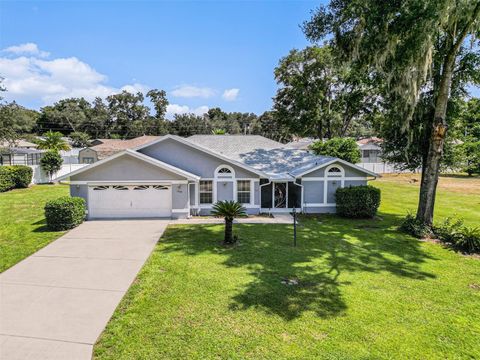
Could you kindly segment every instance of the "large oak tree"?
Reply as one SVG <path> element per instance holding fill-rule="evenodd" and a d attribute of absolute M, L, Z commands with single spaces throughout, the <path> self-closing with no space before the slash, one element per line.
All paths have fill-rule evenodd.
<path fill-rule="evenodd" d="M 455 69 L 462 55 L 478 51 L 480 31 L 480 0 L 332 0 L 328 6 L 319 8 L 304 26 L 305 35 L 313 41 L 326 39 L 343 54 L 344 59 L 354 65 L 384 77 L 385 97 L 402 119 L 399 124 L 401 131 L 408 132 L 422 92 L 427 87 L 431 88 L 433 96 L 433 112 L 426 126 L 427 142 L 422 167 L 422 177 L 419 201 L 417 212 L 417 219 L 431 226 L 433 219 L 436 191 L 442 155 L 448 128 L 447 119 L 447 106 L 449 102 Z M 440 71 L 433 71 L 437 65 Z"/>

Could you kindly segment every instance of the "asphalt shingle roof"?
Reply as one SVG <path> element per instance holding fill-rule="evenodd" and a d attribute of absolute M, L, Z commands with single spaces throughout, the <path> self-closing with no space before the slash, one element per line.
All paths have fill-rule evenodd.
<path fill-rule="evenodd" d="M 118 139 L 98 139 L 102 142 L 100 144 L 89 147 L 96 151 L 98 159 L 103 159 L 113 155 L 119 152 L 127 149 L 131 149 L 154 141 L 160 138 L 160 136 L 148 136 L 144 135 L 136 138 L 126 140 Z"/>
<path fill-rule="evenodd" d="M 282 179 L 288 179 L 309 169 L 328 162 L 335 159 L 331 157 L 314 155 L 305 150 L 285 148 L 284 144 L 256 135 L 195 135 L 187 138 L 188 141 L 242 163 L 267 174 L 273 178 Z"/>

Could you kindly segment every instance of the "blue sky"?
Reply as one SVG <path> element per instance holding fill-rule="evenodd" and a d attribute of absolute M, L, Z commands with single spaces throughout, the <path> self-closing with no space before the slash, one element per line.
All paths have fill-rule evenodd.
<path fill-rule="evenodd" d="M 207 107 L 220 106 L 223 110 L 261 113 L 270 108 L 276 88 L 273 71 L 280 58 L 293 48 L 302 48 L 308 44 L 299 26 L 320 2 L 314 1 L 114 1 L 53 2 L 1 1 L 0 9 L 0 56 L 3 61 L 3 69 L 9 71 L 6 81 L 9 92 L 6 99 L 18 101 L 22 105 L 38 108 L 63 96 L 84 96 L 105 95 L 123 88 L 144 90 L 150 88 L 166 89 L 171 105 L 170 112 L 195 111 L 200 112 Z"/>
<path fill-rule="evenodd" d="M 218 106 L 227 111 L 254 112 L 258 114 L 270 109 L 276 89 L 273 72 L 280 58 L 293 48 L 302 48 L 308 45 L 299 26 L 322 1 L 126 1 L 0 1 L 0 73 L 8 90 L 6 98 L 36 109 L 65 97 L 104 97 L 123 89 L 146 92 L 150 88 L 166 89 L 170 103 L 169 118 L 175 113 L 190 112 L 201 113 L 212 107 Z M 477 88 L 473 93 L 480 97 L 480 92 Z"/>

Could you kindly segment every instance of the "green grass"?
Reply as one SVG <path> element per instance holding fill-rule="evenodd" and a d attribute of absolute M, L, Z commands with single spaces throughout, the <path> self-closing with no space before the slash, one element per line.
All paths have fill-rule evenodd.
<path fill-rule="evenodd" d="M 463 218 L 466 225 L 475 226 L 480 226 L 480 181 L 476 178 L 470 179 L 463 177 L 457 180 L 453 177 L 441 178 L 436 200 L 435 215 L 435 222 L 441 221 L 445 218 L 454 216 Z M 409 211 L 415 214 L 418 204 L 419 183 L 411 184 L 407 182 L 393 179 L 391 177 L 384 180 L 376 180 L 369 183 L 381 189 L 382 193 L 382 200 L 380 211 L 385 213 L 403 216 Z M 464 180 L 472 182 L 476 189 L 472 189 L 466 186 L 462 187 Z"/>
<path fill-rule="evenodd" d="M 236 248 L 226 248 L 221 245 L 223 227 L 219 225 L 170 226 L 120 305 L 94 349 L 95 359 L 467 359 L 480 358 L 478 311 L 480 307 L 480 259 L 473 257 L 466 257 L 433 243 L 422 242 L 397 232 L 396 227 L 408 208 L 414 208 L 416 194 L 411 188 L 378 182 L 383 191 L 384 198 L 379 219 L 351 221 L 329 216 L 302 219 L 298 232 L 298 248 L 292 248 L 292 227 L 287 225 L 234 225 L 241 242 Z M 480 206 L 468 205 L 479 202 L 478 195 L 462 195 L 463 199 L 457 201 L 455 196 L 440 194 L 438 214 L 451 215 L 452 200 L 466 212 L 465 218 L 472 222 L 479 217 Z M 296 285 L 286 285 L 284 280 L 296 282 Z"/>
<path fill-rule="evenodd" d="M 37 185 L 27 189 L 16 189 L 0 194 L 0 273 L 46 245 L 63 234 L 63 232 L 51 232 L 46 229 L 43 207 L 48 200 L 63 196 L 68 194 L 68 187 L 59 185 Z"/>

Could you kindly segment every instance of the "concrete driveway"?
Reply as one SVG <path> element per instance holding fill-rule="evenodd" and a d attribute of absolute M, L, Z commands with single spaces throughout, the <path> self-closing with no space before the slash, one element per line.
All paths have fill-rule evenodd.
<path fill-rule="evenodd" d="M 11 268 L 0 275 L 0 359 L 38 359 L 91 359 L 93 345 L 103 330 L 121 299 L 133 281 L 169 222 L 165 220 L 124 220 L 120 221 L 93 221 L 87 222 Z"/>

